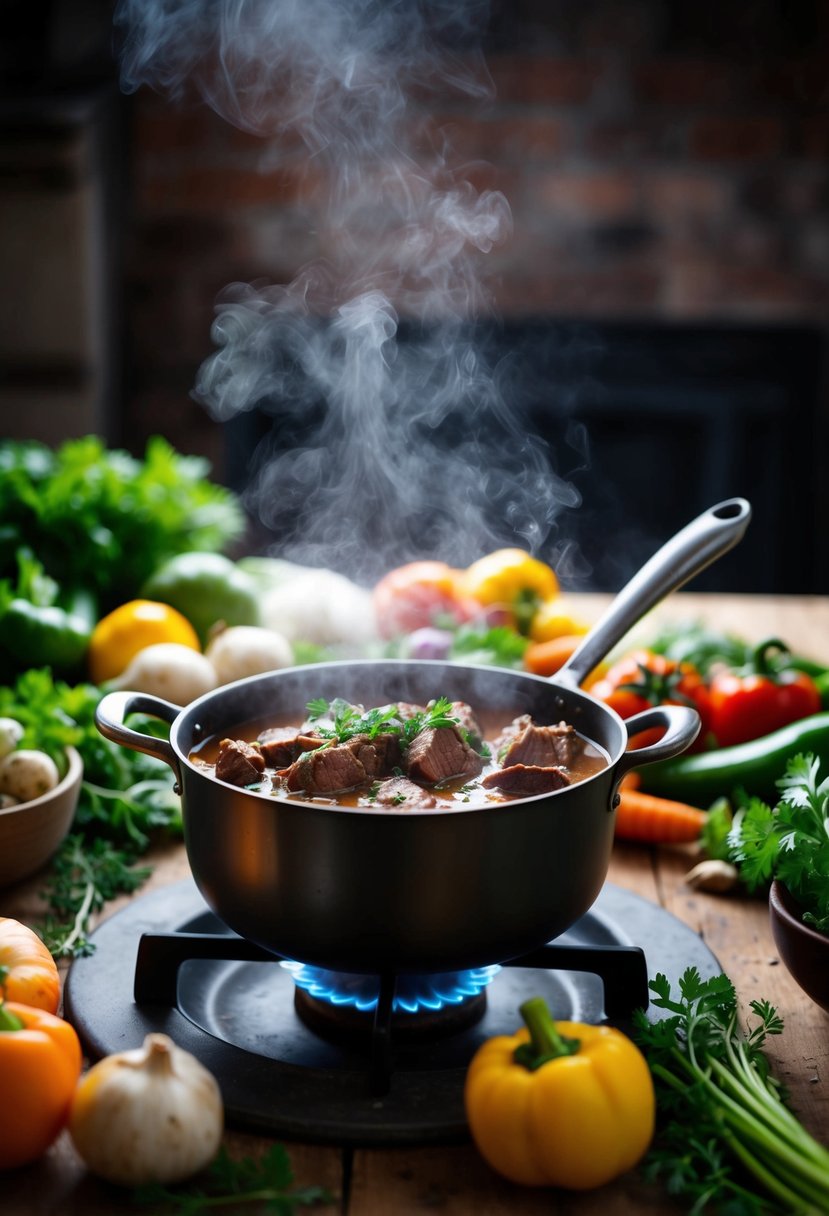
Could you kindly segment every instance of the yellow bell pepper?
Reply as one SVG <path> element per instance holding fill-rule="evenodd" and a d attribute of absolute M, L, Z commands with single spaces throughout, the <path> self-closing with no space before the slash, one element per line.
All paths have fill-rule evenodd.
<path fill-rule="evenodd" d="M 538 643 L 545 642 L 564 636 L 584 636 L 589 630 L 588 624 L 567 612 L 562 605 L 562 597 L 556 596 L 539 604 L 530 624 L 528 633 L 531 640 Z"/>
<path fill-rule="evenodd" d="M 612 1027 L 553 1021 L 543 998 L 531 998 L 520 1007 L 526 1026 L 511 1036 L 498 1036 L 484 1043 L 470 1062 L 465 1085 L 465 1107 L 473 1141 L 490 1166 L 508 1179 L 527 1186 L 555 1186 L 582 1191 L 601 1186 L 635 1166 L 648 1149 L 654 1132 L 655 1098 L 650 1071 L 643 1055 L 628 1037 Z"/>
<path fill-rule="evenodd" d="M 511 621 L 520 632 L 526 634 L 538 606 L 558 594 L 558 581 L 551 567 L 519 548 L 506 548 L 494 552 L 479 559 L 461 573 L 459 581 L 463 594 L 485 607 L 502 607 L 511 615 Z"/>

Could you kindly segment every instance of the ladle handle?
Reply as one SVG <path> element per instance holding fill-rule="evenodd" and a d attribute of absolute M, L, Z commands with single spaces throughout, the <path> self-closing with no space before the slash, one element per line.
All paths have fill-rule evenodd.
<path fill-rule="evenodd" d="M 654 554 L 623 589 L 555 676 L 555 682 L 577 687 L 650 608 L 679 588 L 738 543 L 744 534 L 751 517 L 751 506 L 744 498 L 733 498 L 715 505 L 693 520 Z"/>

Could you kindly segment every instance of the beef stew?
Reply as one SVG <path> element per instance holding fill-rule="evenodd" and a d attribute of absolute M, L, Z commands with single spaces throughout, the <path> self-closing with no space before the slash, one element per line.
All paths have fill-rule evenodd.
<path fill-rule="evenodd" d="M 232 735 L 212 736 L 192 751 L 190 761 L 217 779 L 255 793 L 302 801 L 390 811 L 432 811 L 502 802 L 552 792 L 582 781 L 609 765 L 607 753 L 566 723 L 544 724 L 524 713 L 510 719 L 474 710 L 468 703 L 439 698 L 421 706 L 402 702 L 367 709 L 341 699 L 310 701 L 306 718 L 297 723 L 250 722 L 239 727 Z"/>

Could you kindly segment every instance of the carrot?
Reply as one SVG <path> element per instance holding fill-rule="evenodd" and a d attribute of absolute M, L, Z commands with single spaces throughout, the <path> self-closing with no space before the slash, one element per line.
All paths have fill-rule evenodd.
<path fill-rule="evenodd" d="M 655 796 L 623 784 L 619 792 L 620 801 L 616 811 L 615 834 L 617 838 L 645 843 L 662 844 L 691 843 L 698 839 L 708 814 L 703 810 L 684 803 Z"/>
<path fill-rule="evenodd" d="M 536 675 L 549 676 L 557 672 L 572 655 L 584 639 L 582 635 L 562 635 L 543 641 L 529 643 L 524 654 L 524 669 Z"/>

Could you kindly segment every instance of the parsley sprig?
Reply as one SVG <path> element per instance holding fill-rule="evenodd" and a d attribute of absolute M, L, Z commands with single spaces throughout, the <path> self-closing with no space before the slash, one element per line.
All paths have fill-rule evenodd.
<path fill-rule="evenodd" d="M 829 777 L 819 780 L 819 761 L 812 755 L 798 755 L 788 761 L 784 775 L 777 783 L 782 795 L 776 806 L 772 807 L 757 798 L 751 798 L 736 811 L 727 839 L 729 853 L 748 889 L 754 891 L 777 877 L 804 910 L 803 919 L 821 932 L 829 933 Z"/>
<path fill-rule="evenodd" d="M 646 1175 L 664 1180 L 669 1192 L 692 1202 L 691 1213 L 714 1211 L 736 1216 L 763 1216 L 767 1213 L 813 1213 L 829 1211 L 829 1152 L 811 1137 L 786 1105 L 781 1087 L 772 1075 L 762 1049 L 768 1036 L 780 1034 L 784 1026 L 775 1009 L 765 1000 L 753 1000 L 749 1007 L 757 1020 L 743 1028 L 739 1025 L 736 993 L 729 979 L 722 973 L 704 981 L 696 968 L 687 968 L 679 982 L 679 995 L 674 998 L 668 979 L 660 973 L 648 986 L 655 995 L 652 1003 L 672 1015 L 652 1023 L 641 1010 L 634 1015 L 636 1038 L 645 1054 L 654 1080 L 661 1123 L 646 1164 Z"/>
<path fill-rule="evenodd" d="M 281 1216 L 291 1216 L 301 1207 L 333 1204 L 334 1198 L 328 1190 L 317 1185 L 293 1186 L 294 1176 L 288 1153 L 284 1145 L 276 1143 L 257 1161 L 248 1156 L 234 1161 L 223 1146 L 200 1182 L 173 1189 L 157 1184 L 137 1188 L 132 1192 L 136 1204 L 153 1205 L 158 1213 L 178 1213 L 182 1216 L 195 1216 L 206 1211 L 245 1204 L 261 1205 L 263 1210 Z"/>
<path fill-rule="evenodd" d="M 382 708 L 373 708 L 365 711 L 339 698 L 329 703 L 325 698 L 314 699 L 306 704 L 308 715 L 320 737 L 331 742 L 344 743 L 357 736 L 366 736 L 371 740 L 381 733 L 398 734 L 404 747 L 408 746 L 416 735 L 429 728 L 437 728 L 460 725 L 458 717 L 451 713 L 452 704 L 447 697 L 439 697 L 426 709 L 406 718 L 401 718 L 398 708 L 393 705 Z"/>

